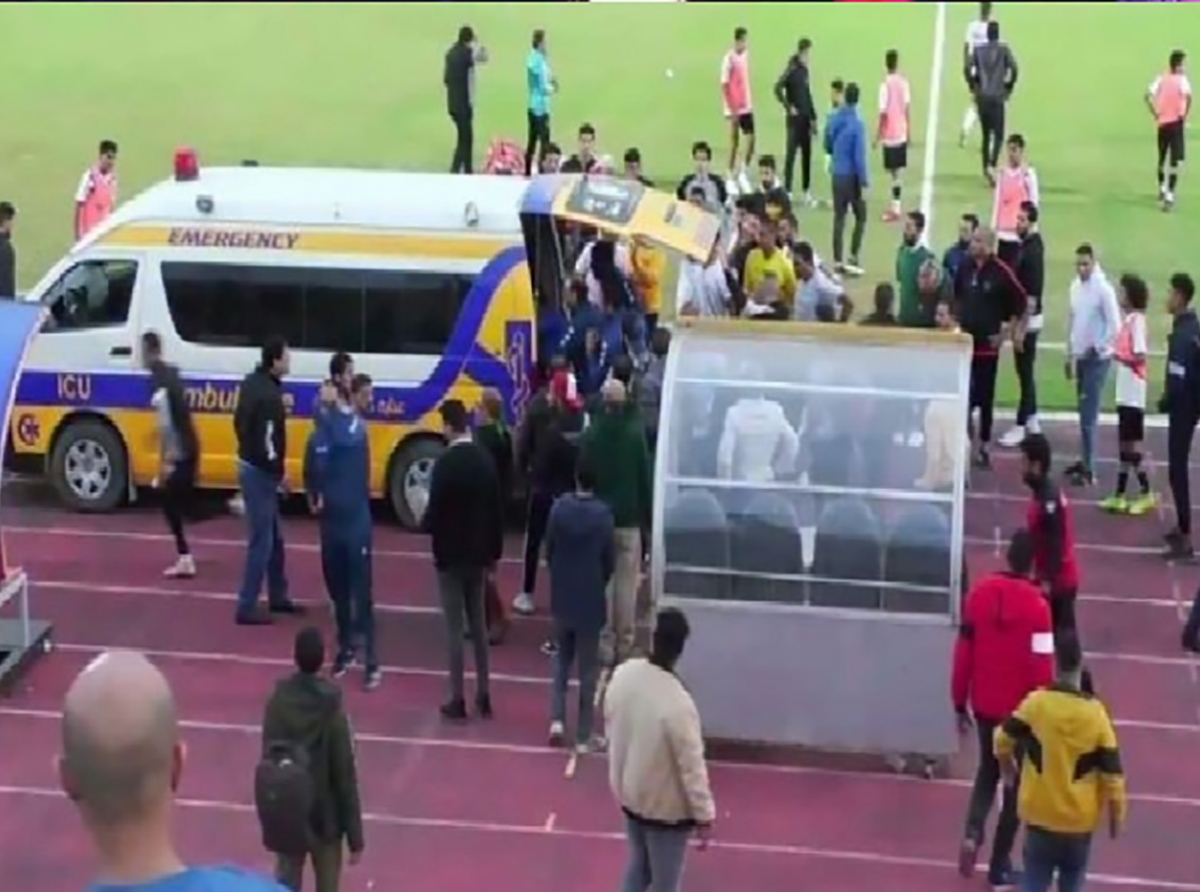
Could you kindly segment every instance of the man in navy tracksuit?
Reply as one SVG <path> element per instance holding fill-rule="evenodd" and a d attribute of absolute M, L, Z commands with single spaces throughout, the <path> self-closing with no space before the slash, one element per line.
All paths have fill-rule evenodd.
<path fill-rule="evenodd" d="M 328 593 L 333 602 L 339 650 L 332 669 L 335 677 L 343 676 L 356 657 L 357 646 L 362 644 L 365 667 L 365 686 L 368 691 L 377 687 L 382 679 L 377 656 L 372 594 L 369 438 L 365 418 L 372 399 L 372 380 L 365 374 L 355 374 L 350 384 L 348 398 L 340 396 L 332 384 L 325 385 L 315 415 L 313 432 L 306 455 L 305 483 L 311 506 L 320 519 L 322 569 Z"/>
<path fill-rule="evenodd" d="M 824 140 L 826 153 L 830 156 L 834 213 L 833 232 L 833 258 L 837 272 L 860 276 L 864 272 L 858 262 L 865 232 L 866 212 L 864 193 L 870 182 L 866 155 L 867 139 L 866 129 L 858 110 L 860 92 L 857 84 L 851 83 L 846 87 L 844 104 L 828 118 Z M 849 257 L 843 255 L 845 221 L 848 210 L 853 213 L 854 220 Z"/>

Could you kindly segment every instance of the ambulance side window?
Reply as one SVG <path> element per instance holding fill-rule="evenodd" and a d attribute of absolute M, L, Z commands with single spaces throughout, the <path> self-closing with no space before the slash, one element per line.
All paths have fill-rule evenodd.
<path fill-rule="evenodd" d="M 50 331 L 80 330 L 124 325 L 128 319 L 138 272 L 138 262 L 123 260 L 83 261 L 68 269 L 58 281 L 44 295 L 42 301 L 51 311 L 43 330 Z"/>

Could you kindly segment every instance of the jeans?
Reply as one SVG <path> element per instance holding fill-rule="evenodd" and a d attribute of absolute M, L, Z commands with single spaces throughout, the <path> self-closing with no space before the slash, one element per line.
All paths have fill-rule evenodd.
<path fill-rule="evenodd" d="M 1069 834 L 1052 832 L 1030 825 L 1026 830 L 1023 854 L 1023 874 L 1020 886 L 1021 892 L 1048 892 L 1057 873 L 1059 892 L 1079 892 L 1084 888 L 1090 851 L 1091 834 Z"/>
<path fill-rule="evenodd" d="M 1081 442 L 1081 462 L 1088 472 L 1094 471 L 1095 446 L 1102 400 L 1111 361 L 1093 354 L 1077 359 L 1075 369 Z"/>
<path fill-rule="evenodd" d="M 301 892 L 305 862 L 311 860 L 315 881 L 315 892 L 338 892 L 342 862 L 342 839 L 335 842 L 320 842 L 314 845 L 307 856 L 278 856 L 275 875 L 278 882 L 293 892 Z"/>
<path fill-rule="evenodd" d="M 461 567 L 438 570 L 438 586 L 447 634 L 449 680 L 451 700 L 464 700 L 465 655 L 463 642 L 465 621 L 472 642 L 475 664 L 477 698 L 488 696 L 490 691 L 489 656 L 484 607 L 485 568 Z"/>
<path fill-rule="evenodd" d="M 647 823 L 626 815 L 626 835 L 629 853 L 621 889 L 624 892 L 679 892 L 681 886 L 691 829 L 682 827 L 666 827 Z"/>
<path fill-rule="evenodd" d="M 614 533 L 615 569 L 607 590 L 608 602 L 608 624 L 604 633 L 605 649 L 614 664 L 631 657 L 635 644 L 637 617 L 637 605 L 642 557 L 642 539 L 641 530 L 636 528 L 617 528 Z"/>
<path fill-rule="evenodd" d="M 1168 477 L 1173 501 L 1175 505 L 1177 530 L 1186 536 L 1190 535 L 1191 524 L 1190 481 L 1189 475 L 1190 457 L 1194 435 L 1197 425 L 1197 416 L 1190 412 L 1170 412 L 1168 419 Z"/>
<path fill-rule="evenodd" d="M 565 722 L 566 712 L 566 698 L 572 664 L 576 665 L 579 684 L 579 696 L 576 739 L 579 744 L 585 744 L 591 739 L 594 723 L 594 705 L 599 666 L 599 631 L 579 632 L 566 625 L 555 623 L 554 637 L 557 647 L 554 662 L 551 703 L 551 722 Z"/>
<path fill-rule="evenodd" d="M 978 739 L 978 762 L 967 813 L 965 835 L 981 846 L 986 836 L 985 825 L 993 804 L 997 787 L 1000 783 L 1000 766 L 994 754 L 993 737 L 998 723 L 976 716 L 975 721 Z M 1001 807 L 989 862 L 989 872 L 996 873 L 1010 865 L 1012 850 L 1019 827 L 1019 819 L 1017 813 L 1017 788 L 1003 787 Z"/>
<path fill-rule="evenodd" d="M 328 594 L 333 604 L 339 654 L 346 657 L 355 653 L 357 643 L 363 647 L 365 665 L 368 671 L 378 668 L 372 586 L 372 561 L 370 537 L 340 534 L 322 524 L 321 537 L 321 558 L 322 570 Z"/>
<path fill-rule="evenodd" d="M 239 463 L 239 476 L 248 536 L 243 577 L 237 600 L 237 612 L 239 616 L 250 615 L 256 608 L 263 582 L 266 577 L 269 604 L 277 606 L 289 603 L 285 561 L 279 506 L 278 479 L 251 464 Z"/>

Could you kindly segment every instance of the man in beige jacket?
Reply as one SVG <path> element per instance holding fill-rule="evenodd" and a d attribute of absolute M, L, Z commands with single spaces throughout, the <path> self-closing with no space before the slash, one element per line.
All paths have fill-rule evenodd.
<path fill-rule="evenodd" d="M 707 775 L 701 726 L 696 705 L 674 671 L 690 632 L 685 615 L 677 609 L 667 608 L 658 613 L 650 658 L 625 660 L 613 673 L 605 700 L 605 720 L 609 740 L 610 784 L 625 817 L 629 854 L 621 892 L 679 892 L 689 839 L 694 833 L 704 849 L 715 817 L 715 806 Z"/>

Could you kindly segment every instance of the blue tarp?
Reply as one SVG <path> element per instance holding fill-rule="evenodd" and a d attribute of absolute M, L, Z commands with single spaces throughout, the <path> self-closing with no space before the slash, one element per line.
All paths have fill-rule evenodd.
<path fill-rule="evenodd" d="M 4 401 L 0 417 L 3 421 L 3 431 L 0 435 L 0 444 L 6 444 L 9 433 L 11 416 L 16 388 L 26 351 L 33 336 L 40 327 L 45 309 L 41 304 L 7 300 L 0 302 L 0 396 Z"/>

